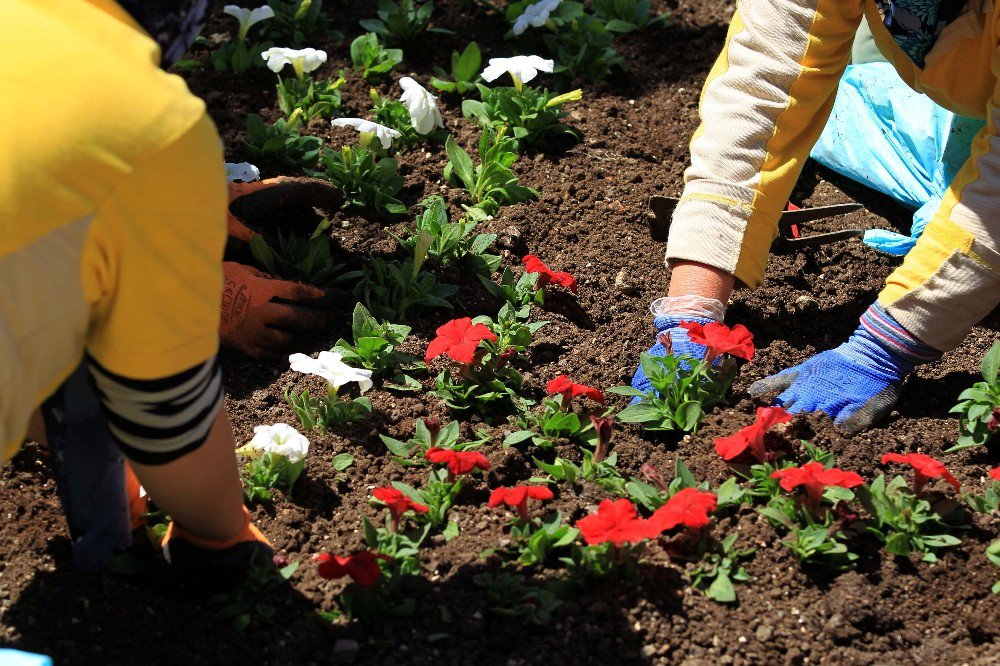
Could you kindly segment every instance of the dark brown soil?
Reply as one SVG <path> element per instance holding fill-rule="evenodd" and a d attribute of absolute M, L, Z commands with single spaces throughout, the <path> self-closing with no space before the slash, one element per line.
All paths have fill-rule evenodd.
<path fill-rule="evenodd" d="M 277 619 L 240 634 L 212 618 L 212 608 L 157 568 L 139 576 L 83 576 L 72 571 L 69 541 L 45 457 L 31 444 L 1 473 L 0 642 L 53 655 L 58 663 L 329 663 L 354 657 L 357 663 L 535 664 L 606 663 L 700 664 L 705 663 L 995 663 L 1000 629 L 998 603 L 988 590 L 1000 573 L 983 554 L 1000 529 L 998 518 L 978 518 L 962 544 L 931 565 L 866 551 L 856 571 L 834 576 L 803 570 L 767 523 L 748 507 L 720 519 L 719 533 L 740 532 L 740 544 L 758 549 L 746 567 L 754 580 L 738 588 L 739 605 L 719 605 L 688 586 L 682 569 L 655 552 L 633 580 L 609 579 L 566 601 L 548 627 L 524 626 L 490 613 L 472 576 L 497 566 L 479 555 L 505 538 L 506 514 L 484 507 L 489 488 L 530 477 L 530 459 L 518 450 L 501 448 L 505 427 L 490 427 L 492 443 L 483 448 L 495 469 L 469 484 L 453 514 L 463 533 L 449 543 L 436 536 L 423 553 L 423 575 L 406 583 L 418 606 L 414 616 L 373 625 L 324 623 L 314 612 L 332 608 L 343 584 L 320 579 L 308 558 L 319 551 L 348 552 L 363 546 L 358 515 L 377 516 L 368 499 L 372 487 L 416 476 L 391 461 L 377 434 L 407 439 L 418 416 L 453 417 L 436 399 L 373 390 L 374 417 L 326 436 L 312 435 L 312 453 L 293 497 L 281 497 L 255 511 L 255 521 L 289 560 L 302 563 L 289 588 L 276 595 Z M 583 141 L 527 154 L 516 166 L 523 182 L 541 191 L 540 201 L 505 208 L 484 226 L 509 238 L 507 261 L 515 263 L 527 250 L 579 278 L 579 297 L 554 297 L 537 317 L 552 322 L 539 333 L 526 366 L 526 388 L 537 397 L 556 373 L 604 388 L 628 383 L 641 351 L 653 342 L 647 304 L 664 291 L 663 248 L 648 241 L 646 203 L 651 195 L 680 193 L 689 137 L 697 125 L 697 95 L 724 36 L 732 5 L 721 0 L 669 2 L 675 21 L 668 29 L 619 37 L 615 45 L 629 61 L 629 72 L 601 85 L 584 84 L 585 97 L 569 117 Z M 635 476 L 646 461 L 669 471 L 678 456 L 713 487 L 729 475 L 712 449 L 712 440 L 749 423 L 756 405 L 745 394 L 747 383 L 794 364 L 845 339 L 898 261 L 851 241 L 772 259 L 763 288 L 737 292 L 727 318 L 753 330 L 759 353 L 734 386 L 732 403 L 711 414 L 698 434 L 680 440 L 647 436 L 636 427 L 617 427 L 614 442 L 623 472 Z M 956 351 L 917 372 L 893 414 L 879 428 L 850 438 L 818 414 L 797 419 L 799 436 L 835 453 L 839 464 L 872 479 L 883 452 L 919 450 L 942 458 L 969 492 L 983 492 L 986 470 L 1000 461 L 995 450 L 941 454 L 957 438 L 957 422 L 946 413 L 960 391 L 976 380 L 978 362 L 997 335 L 1000 314 L 993 312 Z M 256 362 L 226 353 L 227 402 L 238 440 L 246 442 L 255 424 L 296 421 L 281 397 L 285 389 L 320 386 L 288 371 L 284 362 Z M 275 118 L 273 75 L 257 69 L 240 78 L 201 69 L 187 77 L 193 90 L 206 99 L 227 146 L 227 159 L 238 161 L 248 111 Z M 438 25 L 455 30 L 455 36 L 429 38 L 394 74 L 425 79 L 470 37 L 480 42 L 486 57 L 508 54 L 498 16 L 449 0 L 438 3 Z M 870 192 L 809 165 L 792 200 L 811 205 L 858 199 L 868 210 L 816 225 L 816 230 L 884 226 L 908 228 L 909 213 Z M 443 147 L 422 145 L 400 154 L 409 205 L 439 190 L 454 203 L 462 198 L 442 185 Z M 382 221 L 354 215 L 338 217 L 337 238 L 350 262 L 359 264 L 362 252 L 392 253 Z M 576 519 L 591 511 L 604 495 L 598 487 L 560 487 L 554 506 Z M 366 115 L 369 85 L 348 71 L 344 115 Z M 331 2 L 337 28 L 353 38 L 371 3 L 351 2 L 346 10 Z M 450 317 L 446 311 L 432 311 L 413 321 L 412 351 L 422 350 L 435 328 Z M 463 285 L 456 315 L 489 312 L 497 306 L 477 287 Z M 444 96 L 447 126 L 470 148 L 476 135 L 454 100 Z M 350 301 L 344 300 L 344 324 L 299 351 L 316 352 L 349 334 Z M 350 68 L 346 44 L 325 44 L 332 58 L 321 74 Z M 354 138 L 317 121 L 310 129 L 334 146 Z M 354 454 L 357 464 L 339 475 L 330 459 L 342 451 Z M 397 94 L 392 84 L 377 85 L 382 94 Z M 216 19 L 205 32 L 228 29 Z M 481 423 L 462 426 L 470 436 Z"/>

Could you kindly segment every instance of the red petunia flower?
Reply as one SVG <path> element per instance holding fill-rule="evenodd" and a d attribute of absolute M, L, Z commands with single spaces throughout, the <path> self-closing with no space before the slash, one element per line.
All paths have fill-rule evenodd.
<path fill-rule="evenodd" d="M 544 288 L 550 284 L 554 284 L 568 289 L 574 293 L 578 292 L 578 286 L 574 278 L 567 272 L 554 272 L 550 269 L 535 255 L 529 255 L 523 257 L 522 262 L 527 273 L 536 273 L 539 275 L 537 283 L 538 288 Z"/>
<path fill-rule="evenodd" d="M 927 481 L 940 476 L 954 487 L 956 491 L 960 490 L 960 485 L 956 478 L 947 470 L 944 464 L 930 456 L 920 453 L 911 453 L 905 454 L 889 453 L 882 456 L 882 465 L 891 462 L 909 464 L 914 470 L 913 492 L 919 495 Z"/>
<path fill-rule="evenodd" d="M 382 574 L 377 560 L 391 561 L 392 557 L 369 550 L 363 550 L 348 556 L 334 556 L 329 553 L 320 553 L 313 556 L 312 560 L 319 563 L 317 569 L 320 576 L 325 579 L 335 579 L 349 575 L 360 587 L 368 587 L 378 581 Z"/>
<path fill-rule="evenodd" d="M 755 352 L 753 341 L 753 336 L 745 326 L 738 324 L 731 328 L 719 322 L 713 322 L 703 325 L 697 322 L 680 322 L 680 326 L 688 330 L 689 338 L 692 342 L 706 346 L 706 360 L 710 362 L 722 354 L 727 354 L 748 360 L 752 360 Z"/>
<path fill-rule="evenodd" d="M 489 470 L 491 465 L 488 459 L 481 453 L 474 451 L 460 451 L 431 446 L 425 453 L 425 458 L 432 463 L 446 464 L 449 472 L 449 478 L 454 480 L 454 477 L 470 473 L 475 469 Z"/>
<path fill-rule="evenodd" d="M 534 486 L 522 485 L 509 488 L 499 487 L 492 492 L 488 502 L 488 507 L 496 507 L 503 503 L 516 509 L 520 519 L 527 522 L 530 518 L 527 509 L 527 503 L 529 499 L 541 501 L 553 499 L 554 495 L 550 489 L 544 486 Z"/>
<path fill-rule="evenodd" d="M 562 395 L 562 402 L 561 407 L 563 411 L 567 410 L 572 399 L 580 396 L 588 398 L 604 405 L 605 399 L 601 391 L 595 388 L 573 382 L 564 373 L 549 381 L 546 386 L 547 395 Z"/>
<path fill-rule="evenodd" d="M 625 543 L 637 543 L 653 536 L 652 529 L 647 520 L 638 517 L 635 505 L 627 499 L 604 500 L 599 504 L 598 511 L 577 521 L 576 525 L 587 543 L 593 545 L 609 542 L 618 548 Z"/>
<path fill-rule="evenodd" d="M 745 453 L 758 462 L 765 462 L 767 456 L 764 446 L 764 437 L 768 430 L 776 424 L 789 422 L 793 416 L 781 407 L 761 407 L 757 409 L 756 421 L 752 424 L 739 430 L 731 436 L 715 439 L 715 450 L 725 461 L 732 461 Z"/>
<path fill-rule="evenodd" d="M 467 317 L 449 321 L 436 330 L 437 337 L 430 342 L 424 361 L 429 362 L 434 358 L 443 354 L 460 363 L 472 363 L 475 358 L 475 353 L 481 341 L 486 340 L 497 342 L 497 336 L 484 324 L 472 324 L 471 318 Z"/>
<path fill-rule="evenodd" d="M 412 510 L 418 513 L 426 513 L 430 510 L 428 506 L 415 502 L 401 491 L 395 488 L 389 487 L 381 487 L 374 490 L 372 494 L 374 498 L 384 503 L 390 512 L 391 524 L 391 532 L 397 532 L 399 521 L 402 515 L 408 510 Z"/>
<path fill-rule="evenodd" d="M 996 407 L 992 410 L 990 419 L 987 423 L 987 427 L 989 431 L 993 431 L 1000 427 L 1000 407 Z"/>
<path fill-rule="evenodd" d="M 710 514 L 717 509 L 717 496 L 713 493 L 702 491 L 695 488 L 686 488 L 678 491 L 663 505 L 654 512 L 648 520 L 656 535 L 680 525 L 692 529 L 700 529 L 706 527 L 710 521 Z"/>
<path fill-rule="evenodd" d="M 847 488 L 852 488 L 862 484 L 864 480 L 856 473 L 835 468 L 825 469 L 820 462 L 810 462 L 800 467 L 778 470 L 771 474 L 771 478 L 780 479 L 780 487 L 789 492 L 800 486 L 804 486 L 806 497 L 806 504 L 814 513 L 818 512 L 824 489 L 828 486 L 835 486 Z"/>
<path fill-rule="evenodd" d="M 999 466 L 989 471 L 988 476 L 995 480 L 1000 481 L 1000 466 Z"/>

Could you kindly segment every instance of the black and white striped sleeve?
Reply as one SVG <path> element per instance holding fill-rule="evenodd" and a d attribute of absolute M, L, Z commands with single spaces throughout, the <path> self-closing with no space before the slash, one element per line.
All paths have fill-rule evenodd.
<path fill-rule="evenodd" d="M 215 356 L 204 363 L 169 377 L 152 380 L 135 380 L 112 373 L 90 357 L 87 362 L 112 436 L 129 458 L 141 464 L 156 465 L 168 463 L 196 449 L 204 443 L 222 402 L 221 369 Z"/>

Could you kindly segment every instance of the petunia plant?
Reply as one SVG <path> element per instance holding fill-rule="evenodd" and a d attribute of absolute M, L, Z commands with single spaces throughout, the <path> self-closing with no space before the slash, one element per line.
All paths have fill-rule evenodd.
<path fill-rule="evenodd" d="M 504 128 L 519 144 L 535 144 L 559 135 L 578 136 L 561 121 L 569 114 L 562 108 L 569 101 L 579 101 L 582 97 L 582 91 L 577 89 L 567 93 L 557 94 L 524 85 L 535 77 L 539 71 L 552 72 L 554 62 L 535 56 L 516 56 L 512 58 L 492 58 L 482 73 L 482 79 L 491 83 L 506 73 L 510 75 L 514 85 L 510 87 L 489 87 L 477 83 L 480 100 L 465 100 L 462 105 L 463 114 L 478 121 L 482 125 L 497 130 Z"/>
<path fill-rule="evenodd" d="M 340 338 L 330 351 L 341 354 L 344 362 L 370 370 L 373 378 L 387 378 L 386 388 L 409 391 L 419 390 L 420 383 L 408 373 L 426 369 L 426 365 L 416 357 L 398 350 L 412 330 L 409 326 L 382 321 L 375 318 L 362 303 L 357 303 L 352 315 L 352 333 L 353 343 Z"/>
<path fill-rule="evenodd" d="M 481 53 L 477 42 L 470 42 L 461 53 L 453 51 L 451 55 L 451 69 L 449 73 L 439 67 L 435 68 L 437 76 L 431 77 L 429 82 L 432 87 L 443 92 L 463 95 L 474 89 L 481 63 Z"/>
<path fill-rule="evenodd" d="M 422 232 L 431 238 L 431 242 L 427 249 L 427 261 L 439 267 L 464 266 L 470 273 L 487 278 L 500 267 L 501 257 L 487 252 L 493 245 L 496 239 L 496 234 L 472 234 L 477 225 L 474 221 L 463 218 L 456 222 L 450 222 L 447 207 L 443 198 L 438 195 L 432 195 L 420 203 L 425 210 L 416 217 L 415 224 L 411 234 L 405 238 L 394 236 L 402 248 L 413 254 L 419 243 Z"/>
<path fill-rule="evenodd" d="M 552 559 L 561 552 L 567 553 L 578 537 L 580 531 L 564 522 L 561 512 L 557 511 L 547 516 L 531 517 L 528 506 L 529 501 L 542 502 L 553 499 L 554 493 L 544 485 L 520 485 L 512 487 L 500 487 L 493 490 L 488 501 L 488 507 L 498 507 L 505 505 L 517 512 L 510 524 L 510 546 L 488 551 L 510 559 L 518 565 L 527 567 L 541 565 Z"/>
<path fill-rule="evenodd" d="M 362 418 L 372 412 L 372 402 L 362 395 L 373 386 L 371 370 L 355 368 L 343 363 L 343 355 L 337 352 L 321 351 L 316 359 L 300 353 L 289 355 L 290 370 L 323 378 L 327 383 L 326 395 L 312 396 L 307 389 L 301 392 L 286 390 L 285 399 L 292 408 L 303 427 L 310 430 L 318 428 L 322 433 L 335 425 L 342 425 Z M 360 396 L 350 400 L 342 400 L 339 394 L 342 386 L 357 383 Z"/>
<path fill-rule="evenodd" d="M 276 237 L 270 241 L 263 234 L 254 234 L 249 243 L 251 252 L 254 258 L 267 273 L 287 279 L 323 287 L 334 285 L 342 280 L 343 263 L 336 263 L 333 258 L 330 238 L 327 232 L 331 224 L 330 219 L 322 219 L 309 237 L 300 237 L 292 231 L 286 232 L 279 228 Z"/>
<path fill-rule="evenodd" d="M 434 10 L 434 3 L 430 0 L 422 2 L 418 0 L 399 0 L 395 3 L 391 0 L 378 0 L 377 18 L 359 21 L 364 29 L 376 34 L 387 42 L 393 44 L 405 44 L 410 43 L 426 31 L 439 34 L 451 34 L 448 30 L 429 27 L 430 20 Z"/>
<path fill-rule="evenodd" d="M 517 353 L 526 350 L 532 335 L 544 322 L 526 324 L 516 319 L 508 308 L 498 315 L 498 323 L 486 317 L 480 317 L 475 320 L 467 317 L 451 320 L 437 329 L 436 336 L 429 345 L 425 357 L 426 363 L 443 356 L 453 362 L 451 368 L 444 368 L 437 377 L 433 394 L 444 399 L 448 406 L 456 410 L 494 407 L 494 403 L 510 405 L 518 398 L 516 391 L 521 387 L 522 377 L 510 362 Z"/>
<path fill-rule="evenodd" d="M 601 20 L 590 14 L 582 14 L 577 18 L 565 22 L 559 29 L 549 32 L 542 37 L 549 52 L 554 55 L 555 65 L 553 73 L 562 75 L 567 79 L 571 80 L 579 78 L 588 81 L 599 81 L 607 77 L 613 69 L 624 70 L 627 66 L 625 59 L 614 50 L 611 45 L 614 36 Z"/>
<path fill-rule="evenodd" d="M 572 408 L 572 400 L 578 397 L 604 405 L 604 397 L 599 389 L 576 383 L 571 380 L 565 375 L 560 375 L 546 384 L 546 391 L 549 396 L 561 396 L 557 399 L 552 397 L 543 400 L 538 409 L 532 410 L 522 403 L 514 422 L 520 429 L 506 436 L 504 446 L 514 445 L 530 440 L 534 445 L 544 448 L 552 448 L 560 438 L 571 438 L 581 436 L 587 428 L 586 424 Z"/>
<path fill-rule="evenodd" d="M 247 138 L 243 143 L 244 151 L 255 161 L 263 163 L 275 163 L 286 166 L 310 169 L 316 165 L 322 149 L 322 140 L 318 137 L 304 136 L 299 132 L 303 119 L 302 110 L 296 109 L 288 119 L 280 118 L 270 125 L 266 125 L 259 115 L 249 114 L 247 120 Z"/>
<path fill-rule="evenodd" d="M 326 149 L 321 153 L 319 171 L 309 171 L 310 175 L 327 179 L 338 187 L 345 196 L 344 208 L 362 208 L 369 207 L 382 214 L 403 214 L 407 209 L 397 197 L 403 185 L 403 178 L 397 174 L 398 165 L 395 159 L 384 155 L 402 135 L 396 130 L 361 118 L 339 118 L 332 121 L 334 127 L 351 127 L 359 132 L 359 147 L 345 145 L 338 151 Z"/>
<path fill-rule="evenodd" d="M 573 560 L 576 567 L 601 575 L 608 573 L 616 566 L 635 563 L 640 553 L 641 545 L 655 535 L 649 521 L 639 516 L 636 506 L 628 499 L 610 500 L 606 499 L 601 501 L 596 512 L 576 521 L 575 525 L 587 546 L 574 553 Z"/>
<path fill-rule="evenodd" d="M 383 46 L 377 34 L 371 33 L 366 33 L 353 40 L 350 46 L 350 54 L 353 65 L 365 79 L 379 78 L 386 75 L 403 60 L 403 51 L 399 49 L 388 49 Z"/>
<path fill-rule="evenodd" d="M 800 561 L 815 563 L 837 570 L 852 568 L 859 557 L 847 547 L 851 536 L 859 521 L 859 516 L 851 511 L 847 504 L 854 496 L 850 489 L 863 485 L 863 480 L 858 474 L 833 467 L 827 468 L 821 463 L 813 461 L 798 467 L 790 467 L 775 471 L 772 475 L 786 492 L 795 493 L 794 498 L 781 496 L 771 499 L 765 507 L 757 510 L 774 525 L 787 531 L 789 536 L 782 543 L 790 549 Z M 823 504 L 824 499 L 835 503 L 833 507 Z"/>
<path fill-rule="evenodd" d="M 964 495 L 964 499 L 972 510 L 978 513 L 990 514 L 1000 509 L 1000 466 L 989 471 L 988 476 L 990 480 L 987 488 L 983 495 L 971 494 Z"/>
<path fill-rule="evenodd" d="M 341 97 L 338 88 L 345 83 L 345 78 L 339 77 L 335 80 L 316 80 L 308 75 L 327 61 L 327 55 L 325 51 L 309 48 L 299 50 L 279 47 L 272 47 L 261 54 L 269 69 L 278 75 L 277 94 L 280 110 L 288 117 L 295 109 L 301 109 L 305 122 L 314 117 L 329 117 L 338 112 L 341 105 Z M 289 64 L 294 72 L 294 78 L 282 78 L 280 73 Z"/>
<path fill-rule="evenodd" d="M 936 562 L 938 550 L 959 545 L 962 541 L 951 533 L 967 527 L 968 517 L 957 498 L 932 494 L 924 489 L 930 479 L 941 478 L 953 487 L 957 495 L 960 490 L 960 484 L 941 462 L 925 454 L 915 453 L 902 454 L 890 453 L 882 457 L 882 464 L 893 463 L 909 465 L 915 471 L 911 487 L 901 475 L 888 480 L 882 474 L 869 485 L 857 489 L 858 499 L 872 517 L 867 530 L 885 544 L 886 550 L 894 555 L 907 556 L 913 553 L 921 553 L 923 561 Z"/>
<path fill-rule="evenodd" d="M 985 444 L 1000 432 L 1000 341 L 996 341 L 983 358 L 981 365 L 981 374 L 984 381 L 975 384 L 961 393 L 959 397 L 959 403 L 949 411 L 959 415 L 959 437 L 956 445 L 946 451 L 950 452 Z"/>
<path fill-rule="evenodd" d="M 590 418 L 594 435 L 594 451 L 587 448 L 581 448 L 582 463 L 579 465 L 565 458 L 556 457 L 553 463 L 544 462 L 537 457 L 533 458 L 535 465 L 550 475 L 551 479 L 571 484 L 583 481 L 589 481 L 616 495 L 624 495 L 626 482 L 616 467 L 618 454 L 610 452 L 613 419 L 609 417 L 599 417 L 591 414 Z"/>
<path fill-rule="evenodd" d="M 445 425 L 435 418 L 422 419 L 416 420 L 413 436 L 406 442 L 384 435 L 379 435 L 386 448 L 395 456 L 395 461 L 405 466 L 422 466 L 430 464 L 425 455 L 430 448 L 451 449 L 458 451 L 471 451 L 489 442 L 489 433 L 480 430 L 478 439 L 463 443 L 460 433 L 459 421 L 452 421 Z"/>
<path fill-rule="evenodd" d="M 670 13 L 655 14 L 651 9 L 651 0 L 592 0 L 591 7 L 598 19 L 602 21 L 608 31 L 620 34 L 653 27 L 670 25 Z"/>
<path fill-rule="evenodd" d="M 244 483 L 244 495 L 247 503 L 271 500 L 271 489 L 279 488 L 289 493 L 302 472 L 309 447 L 309 440 L 291 426 L 281 423 L 271 425 L 263 425 L 254 427 L 254 437 L 236 452 L 250 459 L 240 472 Z"/>
<path fill-rule="evenodd" d="M 516 140 L 506 135 L 506 127 L 495 131 L 488 127 L 483 130 L 478 146 L 479 164 L 475 165 L 469 154 L 449 135 L 444 146 L 449 160 L 444 169 L 444 178 L 454 186 L 464 186 L 473 207 L 478 208 L 486 215 L 495 215 L 501 206 L 527 201 L 538 196 L 537 190 L 519 184 L 517 175 L 510 169 L 517 159 Z"/>
<path fill-rule="evenodd" d="M 662 333 L 659 339 L 667 350 L 666 356 L 640 355 L 640 364 L 653 387 L 646 392 L 632 387 L 613 387 L 610 392 L 633 397 L 633 403 L 617 416 L 622 422 L 641 423 L 648 430 L 659 431 L 674 430 L 695 431 L 708 409 L 723 400 L 735 375 L 735 364 L 730 358 L 715 362 L 724 356 L 752 360 L 754 354 L 753 337 L 745 327 L 739 324 L 731 328 L 715 321 L 706 325 L 692 322 L 681 322 L 681 326 L 688 329 L 690 341 L 706 346 L 706 355 L 700 360 L 687 355 L 673 355 L 669 333 Z"/>
<path fill-rule="evenodd" d="M 322 553 L 313 556 L 313 561 L 317 563 L 317 572 L 321 578 L 330 580 L 349 577 L 352 581 L 339 596 L 340 603 L 350 618 L 368 622 L 375 622 L 391 616 L 404 617 L 411 615 L 415 607 L 415 600 L 402 596 L 401 586 L 404 575 L 392 557 L 383 553 L 368 549 L 344 556 Z M 321 613 L 323 617 L 331 619 L 336 618 L 336 613 Z"/>
<path fill-rule="evenodd" d="M 274 17 L 274 11 L 270 6 L 264 5 L 253 9 L 243 8 L 232 4 L 224 6 L 223 13 L 236 19 L 238 23 L 238 29 L 235 41 L 224 42 L 209 56 L 216 71 L 231 69 L 236 72 L 243 72 L 253 65 L 262 66 L 261 53 L 271 46 L 270 42 L 250 43 L 248 39 L 249 32 L 252 27 Z"/>
<path fill-rule="evenodd" d="M 274 10 L 274 19 L 265 24 L 263 30 L 266 37 L 278 43 L 285 43 L 300 49 L 310 37 L 315 38 L 324 35 L 337 42 L 344 37 L 338 32 L 329 30 L 328 26 L 330 11 L 323 12 L 323 0 L 268 0 L 268 5 Z"/>

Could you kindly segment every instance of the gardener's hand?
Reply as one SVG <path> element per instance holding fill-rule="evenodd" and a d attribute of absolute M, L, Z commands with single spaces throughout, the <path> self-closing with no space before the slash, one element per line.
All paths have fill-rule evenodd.
<path fill-rule="evenodd" d="M 222 343 L 236 348 L 253 357 L 275 356 L 287 350 L 295 341 L 297 335 L 312 335 L 328 330 L 334 322 L 334 314 L 330 309 L 333 294 L 322 289 L 303 284 L 277 279 L 251 267 L 233 262 L 223 262 L 224 284 L 220 336 Z"/>
<path fill-rule="evenodd" d="M 191 534 L 175 522 L 171 522 L 162 543 L 162 548 L 165 558 L 173 570 L 194 583 L 214 589 L 224 589 L 244 580 L 252 566 L 265 567 L 273 566 L 273 550 L 269 541 L 250 521 L 249 513 L 244 506 L 244 525 L 238 533 L 226 541 L 211 541 Z"/>
<path fill-rule="evenodd" d="M 230 236 L 248 243 L 255 233 L 247 225 L 259 228 L 275 228 L 291 229 L 305 235 L 312 233 L 316 221 L 307 221 L 314 217 L 311 213 L 316 208 L 332 213 L 343 204 L 343 196 L 340 190 L 328 182 L 320 179 L 280 177 L 247 183 L 235 182 L 229 184 L 228 230 Z M 312 228 L 295 229 L 304 225 L 312 224 Z"/>
<path fill-rule="evenodd" d="M 823 411 L 849 432 L 854 433 L 868 428 L 887 413 L 898 398 L 903 381 L 918 363 L 930 360 L 941 355 L 912 337 L 876 303 L 862 317 L 861 324 L 848 341 L 837 348 L 820 353 L 799 365 L 753 383 L 748 389 L 750 394 L 758 397 L 771 392 L 781 391 L 774 403 L 794 412 Z"/>

